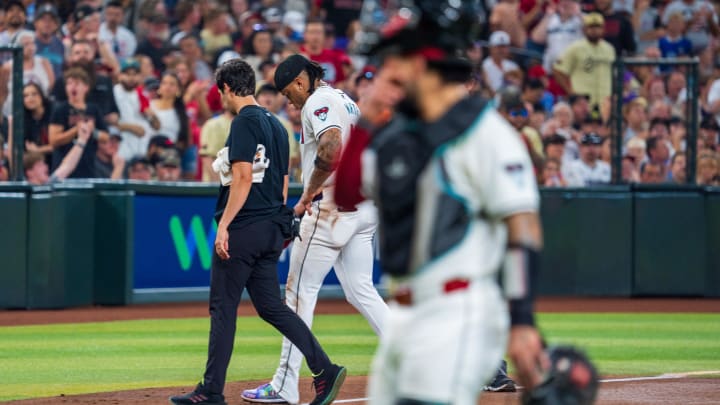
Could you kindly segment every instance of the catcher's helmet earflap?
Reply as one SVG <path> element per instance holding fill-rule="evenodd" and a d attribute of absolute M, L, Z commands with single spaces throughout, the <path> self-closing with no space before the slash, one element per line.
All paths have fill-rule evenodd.
<path fill-rule="evenodd" d="M 551 367 L 542 383 L 533 389 L 524 393 L 522 399 L 522 405 L 589 405 L 594 403 L 599 385 L 598 373 L 588 357 L 581 351 L 571 346 L 557 346 L 548 348 L 547 352 L 551 362 Z"/>
<path fill-rule="evenodd" d="M 469 47 L 477 38 L 481 29 L 481 25 L 485 20 L 486 13 L 479 0 L 388 0 L 385 7 L 381 6 L 382 0 L 365 0 L 360 15 L 361 30 L 357 34 L 356 40 L 359 52 L 369 55 L 377 56 L 381 53 L 408 53 L 424 49 L 434 49 L 433 53 L 438 59 L 446 57 L 451 58 Z"/>

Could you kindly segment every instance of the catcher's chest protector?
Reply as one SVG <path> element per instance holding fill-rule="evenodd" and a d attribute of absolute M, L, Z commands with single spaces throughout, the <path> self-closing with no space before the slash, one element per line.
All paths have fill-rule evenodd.
<path fill-rule="evenodd" d="M 429 198 L 418 191 L 418 180 L 427 167 L 437 149 L 442 145 L 459 137 L 485 107 L 486 103 L 478 99 L 466 99 L 457 104 L 439 121 L 429 126 L 397 116 L 393 122 L 373 136 L 370 147 L 376 153 L 375 190 L 379 216 L 379 243 L 384 272 L 394 276 L 406 275 L 412 272 L 410 264 L 413 246 L 417 231 L 416 221 L 433 220 L 433 218 L 420 218 L 417 207 L 419 199 Z M 452 241 L 446 241 L 438 245 L 451 245 Z M 443 253 L 435 250 L 431 256 Z"/>

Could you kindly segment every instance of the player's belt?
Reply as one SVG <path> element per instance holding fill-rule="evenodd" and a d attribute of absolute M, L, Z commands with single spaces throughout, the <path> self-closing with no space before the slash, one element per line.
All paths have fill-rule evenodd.
<path fill-rule="evenodd" d="M 350 208 L 346 208 L 338 206 L 337 209 L 338 212 L 353 212 L 357 211 L 357 207 Z M 321 201 L 323 198 L 323 194 L 321 191 L 319 194 L 314 197 L 312 201 L 314 202 Z"/>
<path fill-rule="evenodd" d="M 470 280 L 465 278 L 455 278 L 446 281 L 442 287 L 443 294 L 449 294 L 453 292 L 465 290 L 470 286 Z M 408 287 L 402 287 L 397 289 L 393 295 L 393 299 L 400 305 L 407 306 L 413 305 L 413 297 L 412 290 Z"/>

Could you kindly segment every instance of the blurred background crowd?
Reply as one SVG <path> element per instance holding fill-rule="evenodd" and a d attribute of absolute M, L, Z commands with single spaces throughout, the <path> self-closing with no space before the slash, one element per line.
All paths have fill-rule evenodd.
<path fill-rule="evenodd" d="M 213 69 L 228 59 L 241 57 L 255 69 L 258 102 L 278 117 L 288 130 L 291 148 L 291 181 L 300 181 L 300 114 L 273 86 L 274 67 L 288 55 L 301 52 L 324 67 L 326 81 L 357 99 L 374 79 L 375 67 L 357 52 L 363 0 L 5 0 L 0 15 L 0 46 L 23 46 L 24 168 L 27 181 L 38 184 L 69 177 L 172 181 L 218 181 L 210 165 L 225 142 L 234 113 L 224 109 L 214 82 Z M 719 135 L 720 131 L 720 28 L 718 18 L 720 3 L 703 0 L 485 0 L 487 24 L 480 40 L 466 52 L 475 69 L 467 85 L 470 92 L 495 100 L 497 108 L 522 135 L 536 167 L 538 183 L 546 187 L 585 186 L 611 183 L 612 105 L 611 101 L 612 63 L 620 57 L 671 58 L 698 57 L 699 61 L 697 128 L 689 128 L 686 67 L 638 66 L 623 72 L 622 123 L 622 181 L 628 183 L 662 183 L 720 185 Z M 11 53 L 0 53 L 0 182 L 9 178 L 12 104 Z M 697 179 L 686 179 L 687 131 L 697 131 Z M 72 148 L 82 149 L 74 159 Z"/>

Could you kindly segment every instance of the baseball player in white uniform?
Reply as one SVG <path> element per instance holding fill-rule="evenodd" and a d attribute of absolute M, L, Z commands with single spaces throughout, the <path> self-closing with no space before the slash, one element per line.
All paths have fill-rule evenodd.
<path fill-rule="evenodd" d="M 359 173 L 363 190 L 376 201 L 379 213 L 379 239 L 384 271 L 392 277 L 391 290 L 394 297 L 372 368 L 369 389 L 370 404 L 391 405 L 475 404 L 507 350 L 521 384 L 528 388 L 536 387 L 549 363 L 534 323 L 533 302 L 542 239 L 538 212 L 539 198 L 531 161 L 517 131 L 482 99 L 468 96 L 465 84 L 473 67 L 456 52 L 467 47 L 477 22 L 476 0 L 417 0 L 403 2 L 403 11 L 390 20 L 375 49 L 383 61 L 375 82 L 402 84 L 411 106 L 381 130 L 374 129 L 363 103 L 363 121 L 353 131 L 349 145 L 355 145 L 355 135 L 364 133 L 370 144 L 361 157 Z M 367 103 L 383 103 L 384 91 L 372 89 Z M 354 193 L 337 192 L 338 205 L 351 206 L 345 197 Z M 346 174 L 345 157 L 354 155 L 348 146 L 339 173 Z"/>
<path fill-rule="evenodd" d="M 286 303 L 311 327 L 318 293 L 326 276 L 333 266 L 347 299 L 366 319 L 377 335 L 381 335 L 388 308 L 373 285 L 372 275 L 374 255 L 372 243 L 377 224 L 376 208 L 369 202 L 349 210 L 344 210 L 336 205 L 333 199 L 334 171 L 343 144 L 360 116 L 360 111 L 354 101 L 341 91 L 333 88 L 322 81 L 323 71 L 320 66 L 297 54 L 289 57 L 278 66 L 275 75 L 276 86 L 296 107 L 301 108 L 303 130 L 300 142 L 304 192 L 295 208 L 297 216 L 303 215 L 300 230 L 301 239 L 294 242 L 286 288 Z M 242 399 L 253 402 L 299 403 L 298 383 L 302 354 L 285 338 L 282 347 L 280 363 L 271 382 L 243 392 Z"/>

